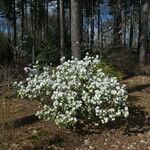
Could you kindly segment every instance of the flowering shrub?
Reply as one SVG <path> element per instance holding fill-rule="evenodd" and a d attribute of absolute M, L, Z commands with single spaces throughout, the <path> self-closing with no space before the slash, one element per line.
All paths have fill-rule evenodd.
<path fill-rule="evenodd" d="M 19 83 L 18 93 L 23 97 L 33 98 L 38 97 L 43 98 L 44 94 L 50 96 L 49 102 L 53 102 L 43 106 L 43 110 L 38 111 L 36 114 L 39 118 L 42 118 L 46 120 L 54 120 L 56 124 L 58 124 L 69 127 L 73 127 L 78 124 L 84 124 L 91 123 L 97 126 L 108 123 L 110 121 L 115 121 L 116 118 L 121 117 L 127 117 L 129 113 L 127 105 L 127 93 L 125 89 L 125 85 L 120 85 L 115 77 L 111 77 L 102 72 L 104 71 L 97 66 L 102 62 L 97 55 L 95 58 L 87 55 L 83 60 L 79 60 L 74 58 L 65 62 L 63 57 L 61 60 L 61 65 L 56 68 L 51 74 L 49 68 L 45 68 L 43 72 L 39 74 L 38 67 L 34 67 L 33 69 L 28 68 L 29 72 L 29 78 L 27 78 L 27 85 L 23 85 L 22 83 Z"/>
<path fill-rule="evenodd" d="M 43 67 L 41 70 L 40 68 L 37 61 L 36 65 L 34 65 L 31 67 L 25 67 L 24 69 L 25 71 L 28 75 L 24 84 L 22 81 L 18 83 L 16 82 L 15 81 L 14 85 L 16 88 L 18 93 L 21 97 L 22 98 L 27 98 L 31 99 L 35 98 L 41 100 L 46 96 L 50 96 L 51 94 L 51 88 L 52 84 L 51 75 L 50 76 L 51 71 L 49 67 Z"/>

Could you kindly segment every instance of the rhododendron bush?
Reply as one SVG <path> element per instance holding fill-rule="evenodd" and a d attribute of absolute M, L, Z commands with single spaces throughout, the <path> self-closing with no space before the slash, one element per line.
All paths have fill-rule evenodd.
<path fill-rule="evenodd" d="M 28 77 L 25 83 L 15 83 L 18 92 L 21 97 L 36 98 L 40 99 L 41 103 L 46 96 L 48 103 L 45 104 L 42 110 L 39 110 L 36 114 L 40 119 L 49 120 L 54 120 L 55 123 L 61 125 L 68 127 L 73 127 L 78 124 L 86 124 L 91 123 L 94 125 L 99 126 L 115 120 L 120 117 L 128 117 L 129 113 L 127 105 L 127 92 L 124 85 L 120 84 L 115 77 L 111 77 L 104 73 L 103 70 L 97 67 L 101 62 L 101 60 L 98 56 L 94 57 L 87 56 L 83 60 L 79 60 L 75 58 L 70 59 L 72 60 L 65 61 L 63 57 L 61 60 L 61 64 L 56 69 L 52 70 L 51 68 L 47 67 L 41 70 L 36 65 L 31 68 L 25 68 L 26 72 L 28 72 Z"/>

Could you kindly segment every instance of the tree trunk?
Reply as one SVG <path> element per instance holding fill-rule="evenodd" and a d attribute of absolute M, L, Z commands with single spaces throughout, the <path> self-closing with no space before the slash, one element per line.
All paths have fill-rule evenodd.
<path fill-rule="evenodd" d="M 49 31 L 49 12 L 48 11 L 49 7 L 48 4 L 49 6 L 49 1 L 47 0 L 45 0 L 45 31 L 44 32 L 46 45 L 48 45 L 48 43 L 49 37 L 48 39 L 49 35 L 49 33 L 48 35 Z M 46 67 L 48 64 L 48 49 L 46 46 L 45 53 L 45 57 Z"/>
<path fill-rule="evenodd" d="M 46 38 L 48 42 L 48 38 L 49 34 L 48 35 L 49 29 L 49 13 L 48 12 L 49 8 L 48 4 L 49 4 L 48 0 L 46 0 Z"/>
<path fill-rule="evenodd" d="M 90 46 L 93 53 L 94 41 L 94 2 L 92 2 L 91 11 L 91 39 Z"/>
<path fill-rule="evenodd" d="M 103 28 L 102 15 L 100 18 L 100 25 L 101 37 L 100 36 L 101 42 L 101 47 L 103 50 L 104 44 L 103 37 L 104 39 L 103 35 L 104 36 L 103 32 Z M 100 3 L 100 11 L 102 7 Z"/>
<path fill-rule="evenodd" d="M 98 27 L 98 38 L 97 36 L 98 43 L 98 47 L 100 47 L 100 13 L 101 15 L 100 10 L 100 0 L 98 0 L 98 5 L 97 3 L 98 11 L 97 9 L 98 16 L 97 14 L 98 18 L 98 25 L 97 23 Z"/>
<path fill-rule="evenodd" d="M 138 55 L 140 53 L 141 41 L 141 30 L 142 32 L 141 19 L 142 19 L 141 16 L 142 11 L 141 4 L 142 6 L 141 2 L 140 0 L 139 11 L 138 18 L 139 16 L 138 21 Z"/>
<path fill-rule="evenodd" d="M 90 17 L 89 16 L 85 17 L 87 18 L 87 32 L 86 30 L 87 36 L 87 44 L 89 48 L 90 46 L 90 37 L 89 39 L 90 35 L 90 30 L 89 32 L 90 28 Z"/>
<path fill-rule="evenodd" d="M 140 69 L 145 66 L 145 61 L 146 53 L 147 46 L 148 42 L 147 44 L 148 31 L 147 33 L 148 29 L 148 18 L 149 8 L 149 4 L 148 0 L 146 0 L 144 3 L 143 7 L 142 16 L 142 24 L 141 39 L 141 43 L 140 52 L 139 59 Z"/>
<path fill-rule="evenodd" d="M 126 41 L 127 27 L 127 5 L 125 1 L 125 5 L 124 16 L 124 44 L 125 50 L 127 46 L 126 45 Z"/>
<path fill-rule="evenodd" d="M 133 42 L 133 26 L 134 28 L 133 23 L 134 16 L 133 18 L 134 12 L 134 6 L 132 4 L 132 10 L 130 22 L 130 37 L 129 44 L 129 48 L 132 48 Z"/>
<path fill-rule="evenodd" d="M 83 40 L 83 34 L 84 30 L 83 27 L 84 23 L 83 20 L 84 16 L 84 12 L 83 8 L 85 3 L 83 2 L 85 1 L 81 1 L 80 5 L 81 3 L 80 8 L 80 12 L 81 10 L 80 14 L 80 18 L 81 24 L 80 26 L 81 30 L 80 28 L 81 33 L 80 35 L 81 47 L 83 43 L 82 44 Z"/>
<path fill-rule="evenodd" d="M 33 1 L 31 0 L 31 19 L 32 31 L 33 39 L 32 54 L 32 64 L 36 63 L 35 62 L 35 53 L 37 50 L 37 23 L 38 25 L 37 18 L 37 1 Z"/>
<path fill-rule="evenodd" d="M 21 36 L 21 41 L 25 40 L 24 39 L 24 34 L 25 30 L 23 29 L 25 29 L 24 24 L 25 26 L 24 21 L 25 16 L 24 11 L 24 0 L 22 0 L 21 3 L 21 9 L 22 13 L 20 14 L 22 14 L 21 19 L 21 27 L 22 31 Z M 21 45 L 22 49 L 24 48 L 22 47 Z M 22 44 L 23 44 L 23 43 L 22 42 Z"/>
<path fill-rule="evenodd" d="M 114 27 L 113 40 L 114 48 L 119 48 L 120 47 L 122 43 L 121 34 L 121 29 L 122 17 L 121 4 L 120 0 L 117 2 L 117 10 L 115 10 L 114 17 Z"/>
<path fill-rule="evenodd" d="M 80 15 L 80 2 L 82 1 L 78 0 L 71 0 L 71 46 L 72 56 L 74 56 L 76 58 L 80 59 L 81 57 L 81 48 L 80 33 L 81 26 Z"/>
<path fill-rule="evenodd" d="M 62 58 L 64 55 L 64 47 L 65 49 L 64 37 L 65 29 L 64 24 L 65 20 L 64 13 L 64 1 L 63 0 L 59 0 L 59 9 L 60 7 L 59 14 L 60 12 L 59 18 L 60 32 L 60 42 L 61 56 Z"/>
<path fill-rule="evenodd" d="M 13 36 L 14 40 L 14 59 L 16 59 L 16 54 L 17 56 L 16 52 L 17 42 L 17 29 L 16 16 L 16 4 L 15 0 L 13 2 L 13 22 L 14 34 L 14 38 Z"/>
<path fill-rule="evenodd" d="M 28 11 L 27 0 L 25 0 L 25 9 L 24 7 L 25 11 L 24 9 L 25 17 L 24 25 L 25 23 L 25 30 L 24 28 L 25 32 L 27 32 L 28 24 Z"/>
<path fill-rule="evenodd" d="M 11 29 L 11 24 L 9 19 L 7 19 L 7 30 L 8 36 L 7 34 L 8 38 L 8 41 L 11 46 L 11 31 L 10 27 Z"/>

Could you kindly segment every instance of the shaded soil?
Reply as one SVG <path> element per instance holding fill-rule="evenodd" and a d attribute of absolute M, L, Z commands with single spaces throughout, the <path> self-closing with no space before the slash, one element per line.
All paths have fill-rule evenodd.
<path fill-rule="evenodd" d="M 5 89 L 0 95 L 0 133 L 0 150 L 58 150 L 122 150 L 150 150 L 150 77 L 146 76 L 137 76 L 123 81 L 127 86 L 129 94 L 129 106 L 130 115 L 127 120 L 120 120 L 119 122 L 110 124 L 105 127 L 98 129 L 89 129 L 88 131 L 78 132 L 74 132 L 70 130 L 61 128 L 57 126 L 51 122 L 46 122 L 38 120 L 34 115 L 38 108 L 39 103 L 35 101 L 21 100 L 16 98 L 14 92 Z"/>

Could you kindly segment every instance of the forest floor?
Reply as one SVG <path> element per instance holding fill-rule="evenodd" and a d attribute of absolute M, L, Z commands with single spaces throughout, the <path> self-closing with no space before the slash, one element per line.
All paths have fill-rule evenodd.
<path fill-rule="evenodd" d="M 127 120 L 107 127 L 102 129 L 96 129 L 85 131 L 81 133 L 77 133 L 67 129 L 63 129 L 58 127 L 54 123 L 50 122 L 39 121 L 34 115 L 38 108 L 39 103 L 35 101 L 23 100 L 16 98 L 15 93 L 12 89 L 1 87 L 0 90 L 0 150 L 150 150 L 150 77 L 146 76 L 136 76 L 129 79 L 123 81 L 127 86 L 128 91 L 129 95 L 130 114 Z"/>

